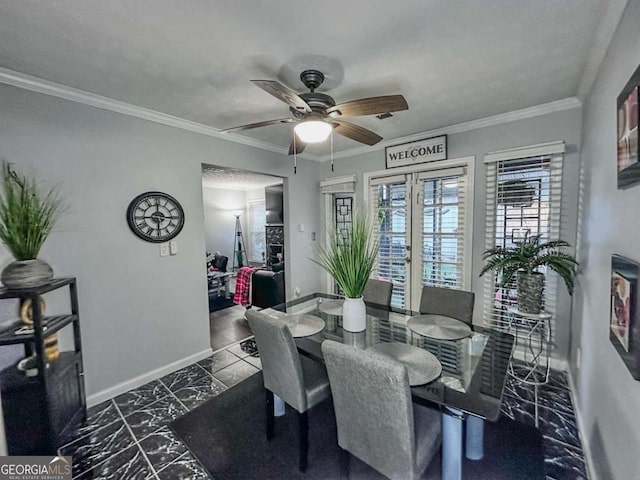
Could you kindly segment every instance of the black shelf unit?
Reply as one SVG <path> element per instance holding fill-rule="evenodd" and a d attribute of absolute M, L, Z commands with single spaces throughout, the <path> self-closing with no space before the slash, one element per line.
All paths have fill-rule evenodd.
<path fill-rule="evenodd" d="M 70 277 L 54 279 L 38 287 L 23 289 L 0 288 L 0 299 L 31 299 L 33 318 L 33 334 L 18 334 L 14 332 L 24 324 L 19 321 L 0 330 L 0 346 L 24 344 L 25 356 L 36 355 L 38 375 L 30 377 L 13 365 L 0 372 L 0 386 L 8 451 L 9 455 L 54 455 L 75 427 L 86 420 L 86 406 L 76 279 Z M 57 359 L 50 361 L 45 360 L 44 340 L 68 325 L 72 325 L 75 350 L 61 353 Z M 65 315 L 43 316 L 40 307 L 39 297 L 44 294 L 68 286 L 71 312 Z"/>

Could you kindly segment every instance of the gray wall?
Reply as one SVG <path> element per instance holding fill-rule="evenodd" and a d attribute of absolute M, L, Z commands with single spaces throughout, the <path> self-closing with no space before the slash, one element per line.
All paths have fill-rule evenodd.
<path fill-rule="evenodd" d="M 229 258 L 228 267 L 229 272 L 233 265 L 233 255 L 235 248 L 235 212 L 241 212 L 241 227 L 245 240 L 247 240 L 247 216 L 245 191 L 207 187 L 203 187 L 205 242 L 207 252 L 214 253 L 218 251 Z"/>
<path fill-rule="evenodd" d="M 52 265 L 57 275 L 77 276 L 88 394 L 95 393 L 210 348 L 205 270 L 203 266 L 205 246 L 201 164 L 205 163 L 251 170 L 285 177 L 287 225 L 294 225 L 303 222 L 311 227 L 303 233 L 291 230 L 286 253 L 289 296 L 296 286 L 305 294 L 320 288 L 318 268 L 306 258 L 312 249 L 311 233 L 318 225 L 318 165 L 314 162 L 300 161 L 297 177 L 292 175 L 291 161 L 284 156 L 145 121 L 0 84 L 0 156 L 14 162 L 20 171 L 33 172 L 48 185 L 57 184 L 71 208 L 58 229 L 45 244 L 40 256 Z M 178 256 L 160 257 L 158 246 L 140 240 L 131 233 L 125 221 L 126 208 L 132 198 L 146 190 L 161 190 L 176 197 L 186 211 L 186 224 L 178 238 L 179 252 Z M 12 259 L 0 246 L 0 268 Z"/>
<path fill-rule="evenodd" d="M 527 119 L 450 135 L 448 137 L 448 158 L 453 159 L 472 155 L 476 157 L 473 234 L 473 249 L 472 288 L 476 295 L 476 312 L 474 321 L 478 323 L 478 318 L 482 311 L 482 298 L 484 279 L 478 277 L 482 264 L 481 254 L 485 247 L 485 175 L 486 171 L 483 160 L 485 154 L 497 150 L 531 145 L 559 140 L 566 141 L 568 152 L 565 156 L 565 164 L 563 189 L 564 201 L 563 210 L 568 219 L 568 228 L 560 234 L 564 239 L 575 245 L 579 163 L 578 146 L 580 144 L 581 108 L 576 108 Z M 324 164 L 320 173 L 322 179 L 330 177 L 357 173 L 357 200 L 360 204 L 363 199 L 363 172 L 385 170 L 384 150 L 352 157 L 336 160 L 335 172 L 331 172 L 330 164 Z M 558 292 L 558 301 L 556 341 L 557 347 L 554 356 L 565 360 L 569 347 L 570 313 L 571 299 L 562 285 Z"/>
<path fill-rule="evenodd" d="M 582 160 L 586 170 L 584 226 L 581 230 L 580 257 L 583 272 L 576 298 L 574 316 L 579 320 L 573 332 L 571 370 L 576 388 L 576 399 L 583 426 L 583 440 L 591 453 L 595 472 L 600 479 L 638 479 L 640 468 L 640 415 L 637 410 L 640 403 L 640 382 L 633 379 L 609 340 L 611 254 L 617 253 L 640 262 L 640 225 L 638 214 L 640 203 L 640 184 L 625 190 L 616 190 L 616 98 L 640 63 L 640 0 L 630 0 L 591 91 L 584 105 Z M 582 353 L 578 363 L 578 348 Z"/>

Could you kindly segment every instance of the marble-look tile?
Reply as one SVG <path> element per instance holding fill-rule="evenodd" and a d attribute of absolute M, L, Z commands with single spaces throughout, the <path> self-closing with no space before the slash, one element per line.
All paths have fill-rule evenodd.
<path fill-rule="evenodd" d="M 245 361 L 249 363 L 255 367 L 261 370 L 262 369 L 262 365 L 261 360 L 259 357 L 249 356 L 244 358 L 244 362 Z"/>
<path fill-rule="evenodd" d="M 225 350 L 223 350 L 197 363 L 206 369 L 209 373 L 213 373 L 238 361 L 240 359 L 235 355 Z"/>
<path fill-rule="evenodd" d="M 239 343 L 236 344 L 231 346 L 226 349 L 226 351 L 233 353 L 235 355 L 240 358 L 244 358 L 250 354 L 241 349 L 241 347 Z"/>
<path fill-rule="evenodd" d="M 142 480 L 153 474 L 153 472 L 138 446 L 134 445 L 119 453 L 110 457 L 105 461 L 82 473 L 78 477 L 74 477 L 74 480 L 104 479 L 115 479 Z"/>
<path fill-rule="evenodd" d="M 196 407 L 208 399 L 213 397 L 221 393 L 228 387 L 218 380 L 208 375 L 206 377 L 192 384 L 174 392 L 174 395 L 190 410 Z"/>
<path fill-rule="evenodd" d="M 552 387 L 565 389 L 569 390 L 568 376 L 566 372 L 552 369 L 550 373 L 548 385 Z"/>
<path fill-rule="evenodd" d="M 149 435 L 139 442 L 140 446 L 144 451 L 149 461 L 153 466 L 156 471 L 160 470 L 188 451 L 186 447 L 167 427 L 164 427 Z"/>
<path fill-rule="evenodd" d="M 238 383 L 259 371 L 256 367 L 246 362 L 237 362 L 215 373 L 214 376 L 219 380 L 229 387 L 238 384 Z"/>
<path fill-rule="evenodd" d="M 545 436 L 543 441 L 545 462 L 543 467 L 546 477 L 558 480 L 587 480 L 587 471 L 582 450 L 570 447 Z"/>
<path fill-rule="evenodd" d="M 140 439 L 164 426 L 173 420 L 186 413 L 186 410 L 178 400 L 172 396 L 167 396 L 129 415 L 125 419 L 137 439 Z"/>
<path fill-rule="evenodd" d="M 579 433 L 575 416 L 571 413 L 563 412 L 542 407 L 539 409 L 540 429 L 545 437 L 563 442 L 573 447 L 581 448 L 581 443 Z"/>
<path fill-rule="evenodd" d="M 573 413 L 558 411 L 539 406 L 538 411 L 539 428 L 544 436 L 563 442 L 574 447 L 581 448 L 581 444 L 578 432 L 578 428 Z M 529 425 L 535 425 L 535 404 L 517 399 L 508 395 L 503 396 L 502 413 L 513 420 Z"/>
<path fill-rule="evenodd" d="M 61 455 L 71 455 L 73 462 L 73 474 L 75 475 L 87 470 L 103 462 L 108 458 L 134 444 L 134 440 L 131 435 L 124 422 L 120 420 L 102 428 L 96 430 L 72 443 L 65 446 L 60 449 Z"/>
<path fill-rule="evenodd" d="M 135 389 L 125 393 L 115 398 L 114 401 L 124 416 L 125 416 L 156 401 L 161 398 L 166 396 L 170 393 L 160 381 L 154 379 L 153 381 Z"/>
<path fill-rule="evenodd" d="M 63 439 L 61 443 L 67 444 L 77 440 L 82 437 L 121 419 L 117 409 L 112 401 L 108 400 L 87 410 L 87 419 L 85 423 L 81 425 Z"/>
<path fill-rule="evenodd" d="M 162 470 L 158 471 L 157 475 L 160 480 L 208 480 L 211 478 L 208 474 L 199 464 L 194 457 L 187 453 L 181 457 L 176 461 L 172 463 Z"/>
<path fill-rule="evenodd" d="M 197 364 L 193 364 L 189 366 L 165 376 L 161 378 L 162 383 L 173 392 L 190 385 L 195 384 L 199 381 L 209 376 L 207 372 Z"/>

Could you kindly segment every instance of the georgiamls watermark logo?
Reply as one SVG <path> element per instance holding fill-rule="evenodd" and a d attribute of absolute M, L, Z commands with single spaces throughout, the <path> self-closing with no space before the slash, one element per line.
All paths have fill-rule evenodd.
<path fill-rule="evenodd" d="M 9 457 L 0 457 L 0 480 L 72 480 L 72 465 L 70 456 L 11 456 Z"/>

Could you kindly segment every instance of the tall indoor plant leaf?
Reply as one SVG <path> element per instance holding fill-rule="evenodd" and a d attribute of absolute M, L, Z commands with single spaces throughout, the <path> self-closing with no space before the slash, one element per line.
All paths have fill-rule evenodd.
<path fill-rule="evenodd" d="M 361 297 L 367 282 L 376 263 L 379 248 L 376 236 L 375 225 L 368 215 L 360 210 L 353 214 L 352 230 L 344 231 L 339 231 L 334 228 L 330 228 L 327 246 L 318 248 L 318 260 L 313 260 L 324 268 L 334 279 L 337 284 L 347 298 L 357 298 Z"/>

